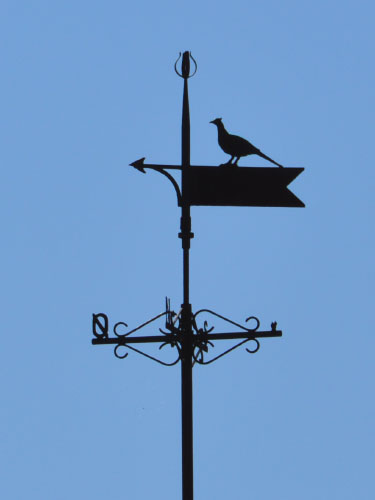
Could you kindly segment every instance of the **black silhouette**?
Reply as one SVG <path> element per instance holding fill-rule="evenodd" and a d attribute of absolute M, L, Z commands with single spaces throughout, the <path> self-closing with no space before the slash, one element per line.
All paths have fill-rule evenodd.
<path fill-rule="evenodd" d="M 232 168 L 217 168 L 210 166 L 192 166 L 190 160 L 190 117 L 188 91 L 188 81 L 195 73 L 198 65 L 187 50 L 182 55 L 181 72 L 177 68 L 178 60 L 175 64 L 175 71 L 184 80 L 181 137 L 181 165 L 146 164 L 144 156 L 130 165 L 144 174 L 148 168 L 162 174 L 174 185 L 181 212 L 179 239 L 181 238 L 183 254 L 182 269 L 183 301 L 178 314 L 170 309 L 170 300 L 166 298 L 165 311 L 129 330 L 127 324 L 121 321 L 112 326 L 114 336 L 110 337 L 108 316 L 103 313 L 92 314 L 93 345 L 115 345 L 114 355 L 123 360 L 130 352 L 139 354 L 164 366 L 173 366 L 181 362 L 181 406 L 182 500 L 193 500 L 193 368 L 194 364 L 207 365 L 212 363 L 242 346 L 251 345 L 246 351 L 252 354 L 256 353 L 261 345 L 258 339 L 282 337 L 282 331 L 277 329 L 277 321 L 271 322 L 271 330 L 259 331 L 260 321 L 256 316 L 248 316 L 245 324 L 240 324 L 209 309 L 201 309 L 194 313 L 190 299 L 190 245 L 194 235 L 191 224 L 191 206 L 260 206 L 301 207 L 305 205 L 286 187 L 303 171 L 303 168 L 264 168 L 254 167 Z M 243 138 L 228 134 L 219 118 L 212 122 L 218 126 L 219 143 L 223 150 L 232 156 L 226 165 L 236 165 L 242 156 L 256 154 L 280 166 Z M 140 344 L 162 348 L 168 345 L 176 356 L 169 362 L 140 349 Z M 161 335 L 132 335 L 163 317 L 165 318 L 165 328 L 159 328 Z M 214 350 L 219 340 L 236 341 L 231 347 L 216 355 Z M 223 324 L 229 324 L 230 331 L 219 331 L 209 324 L 205 318 L 218 320 Z M 181 171 L 181 184 L 170 174 L 169 170 Z M 194 73 L 190 68 L 190 60 L 195 65 Z M 149 249 L 152 256 L 152 243 Z"/>
<path fill-rule="evenodd" d="M 282 165 L 276 162 L 267 156 L 252 144 L 245 139 L 241 137 L 234 135 L 228 133 L 223 124 L 221 118 L 217 118 L 210 122 L 216 125 L 218 129 L 218 142 L 223 151 L 231 156 L 227 163 L 225 163 L 221 166 L 229 165 L 233 165 L 237 166 L 239 159 L 244 156 L 255 154 L 263 158 L 280 167 L 284 167 Z M 233 163 L 234 157 L 236 159 Z"/>

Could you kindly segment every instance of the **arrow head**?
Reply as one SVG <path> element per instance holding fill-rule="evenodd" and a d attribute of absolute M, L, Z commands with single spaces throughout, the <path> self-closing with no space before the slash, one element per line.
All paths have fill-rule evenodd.
<path fill-rule="evenodd" d="M 145 157 L 142 158 L 130 164 L 130 166 L 132 166 L 142 173 L 146 173 L 146 172 L 143 167 L 145 159 Z"/>

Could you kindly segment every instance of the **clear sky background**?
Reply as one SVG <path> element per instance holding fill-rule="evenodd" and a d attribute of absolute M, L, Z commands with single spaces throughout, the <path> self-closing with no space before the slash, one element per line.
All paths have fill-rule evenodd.
<path fill-rule="evenodd" d="M 173 309 L 178 310 L 182 300 L 182 250 L 178 234 L 180 214 L 172 186 L 158 173 L 143 175 L 126 165 L 145 155 L 150 162 L 176 164 L 180 159 L 182 83 L 172 69 L 180 51 L 190 50 L 198 63 L 198 72 L 190 82 L 192 164 L 216 165 L 228 159 L 217 144 L 216 128 L 208 122 L 220 116 L 230 132 L 244 136 L 281 164 L 307 169 L 290 187 L 307 208 L 192 208 L 191 297 L 193 309 L 210 308 L 239 322 L 251 315 L 258 316 L 264 330 L 276 319 L 284 337 L 264 340 L 258 353 L 250 356 L 243 347 L 213 365 L 194 369 L 195 441 L 195 500 L 345 500 L 374 498 L 374 147 L 374 3 L 369 1 L 164 1 L 2 0 L 0 7 L 1 73 L 1 332 L 0 497 L 9 500 L 153 499 L 172 500 L 180 499 L 180 367 L 164 368 L 133 353 L 123 362 L 115 358 L 111 347 L 91 346 L 91 314 L 106 312 L 112 325 L 121 319 L 133 327 L 164 310 L 164 296 L 170 296 Z M 270 166 L 263 159 L 250 157 L 239 162 L 244 166 Z"/>

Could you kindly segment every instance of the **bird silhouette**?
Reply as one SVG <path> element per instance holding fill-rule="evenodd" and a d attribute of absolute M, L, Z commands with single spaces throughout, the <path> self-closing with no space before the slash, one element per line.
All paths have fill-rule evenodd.
<path fill-rule="evenodd" d="M 223 151 L 231 156 L 227 163 L 222 164 L 222 166 L 231 165 L 237 166 L 239 159 L 244 156 L 255 154 L 271 162 L 279 167 L 283 167 L 282 165 L 276 162 L 267 156 L 252 144 L 245 139 L 235 135 L 229 134 L 225 128 L 221 118 L 217 118 L 209 123 L 216 124 L 218 131 L 218 142 Z"/>

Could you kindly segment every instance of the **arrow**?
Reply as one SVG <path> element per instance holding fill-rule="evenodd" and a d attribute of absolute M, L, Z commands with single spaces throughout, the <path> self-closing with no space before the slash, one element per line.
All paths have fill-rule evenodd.
<path fill-rule="evenodd" d="M 174 187 L 177 197 L 178 202 L 178 206 L 182 206 L 182 197 L 181 192 L 179 186 L 177 182 L 172 175 L 167 172 L 168 169 L 175 170 L 181 170 L 182 168 L 181 166 L 167 165 L 144 164 L 145 157 L 144 157 L 130 164 L 132 166 L 142 173 L 146 173 L 145 168 L 148 168 L 156 171 L 167 177 Z"/>
<path fill-rule="evenodd" d="M 132 166 L 142 173 L 146 173 L 145 168 L 153 169 L 158 171 L 167 169 L 174 170 L 182 170 L 182 166 L 172 165 L 164 165 L 150 164 L 146 164 L 144 163 L 145 159 L 145 157 L 142 158 L 138 160 L 137 160 L 130 164 L 128 165 Z"/>

